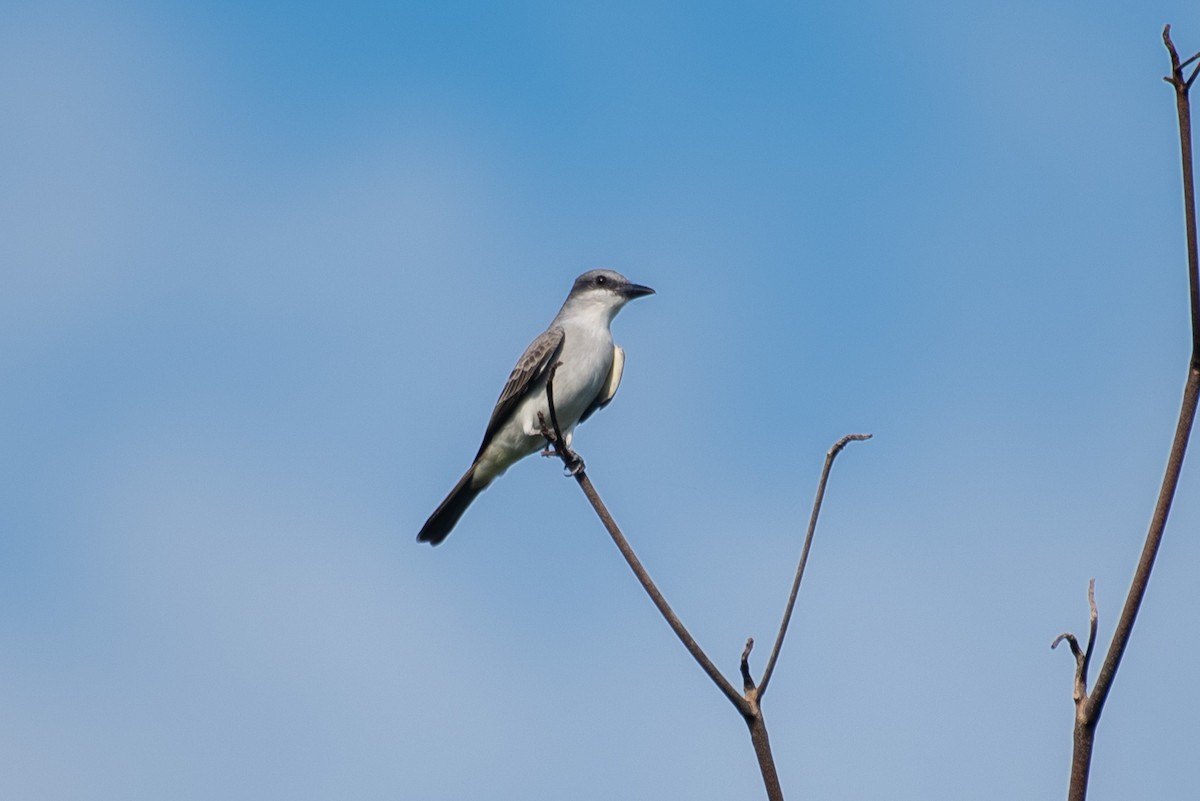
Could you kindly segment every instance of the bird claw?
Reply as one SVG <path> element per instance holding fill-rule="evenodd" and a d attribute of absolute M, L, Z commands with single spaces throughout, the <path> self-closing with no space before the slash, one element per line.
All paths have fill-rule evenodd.
<path fill-rule="evenodd" d="M 576 476 L 583 472 L 585 468 L 584 460 L 570 449 L 568 445 L 561 443 L 555 433 L 548 428 L 543 413 L 537 412 L 542 436 L 547 440 L 547 445 L 539 454 L 543 457 L 557 456 L 563 459 L 565 468 L 565 475 Z"/>
<path fill-rule="evenodd" d="M 577 476 L 585 470 L 585 465 L 584 460 L 571 450 L 566 451 L 567 457 L 564 461 L 566 475 L 573 476 Z"/>

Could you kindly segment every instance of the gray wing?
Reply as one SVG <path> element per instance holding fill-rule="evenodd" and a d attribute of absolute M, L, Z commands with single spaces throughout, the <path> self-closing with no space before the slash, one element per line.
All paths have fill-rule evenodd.
<path fill-rule="evenodd" d="M 614 350 L 612 363 L 609 374 L 597 397 L 581 416 L 579 422 L 586 421 L 594 412 L 607 406 L 615 396 L 621 380 L 625 358 L 623 348 L 614 344 Z"/>
<path fill-rule="evenodd" d="M 561 352 L 565 336 L 562 328 L 555 325 L 540 335 L 530 344 L 513 369 L 492 412 L 477 459 L 496 431 L 506 423 L 517 406 L 538 383 Z"/>

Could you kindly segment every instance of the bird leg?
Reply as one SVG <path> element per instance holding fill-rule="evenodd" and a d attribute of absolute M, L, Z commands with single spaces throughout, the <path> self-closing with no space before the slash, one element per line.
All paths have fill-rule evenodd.
<path fill-rule="evenodd" d="M 584 471 L 585 464 L 582 458 L 560 439 L 556 431 L 550 429 L 542 413 L 538 412 L 540 432 L 547 441 L 547 447 L 540 452 L 543 457 L 557 456 L 562 458 L 568 475 L 574 476 Z"/>
<path fill-rule="evenodd" d="M 558 440 L 556 435 L 547 424 L 544 414 L 540 410 L 537 414 L 539 423 L 540 433 L 547 441 L 546 447 L 541 453 L 542 457 L 547 457 L 557 455 L 555 451 L 551 450 L 551 446 L 557 446 Z"/>

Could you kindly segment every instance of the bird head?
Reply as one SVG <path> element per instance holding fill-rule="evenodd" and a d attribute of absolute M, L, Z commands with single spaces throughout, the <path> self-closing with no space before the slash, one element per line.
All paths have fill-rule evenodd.
<path fill-rule="evenodd" d="M 565 306 L 603 311 L 610 320 L 628 301 L 656 293 L 651 287 L 630 282 L 626 277 L 612 270 L 596 269 L 584 273 L 577 278 L 567 299 Z"/>

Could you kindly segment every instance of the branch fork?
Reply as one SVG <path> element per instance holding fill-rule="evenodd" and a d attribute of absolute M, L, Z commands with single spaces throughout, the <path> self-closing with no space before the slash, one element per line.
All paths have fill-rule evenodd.
<path fill-rule="evenodd" d="M 1171 74 L 1163 79 L 1175 89 L 1181 159 L 1192 347 L 1178 421 L 1160 491 L 1138 563 L 1109 647 L 1090 693 L 1087 686 L 1087 673 L 1096 637 L 1097 614 L 1094 596 L 1094 581 L 1089 584 L 1090 628 L 1086 649 L 1082 649 L 1073 634 L 1060 635 L 1053 644 L 1067 641 L 1076 660 L 1073 696 L 1076 706 L 1073 754 L 1068 801 L 1085 801 L 1096 729 L 1105 703 L 1129 640 L 1145 594 L 1173 501 L 1200 399 L 1200 259 L 1198 255 L 1197 230 L 1189 91 L 1200 70 L 1200 65 L 1185 76 L 1185 70 L 1200 60 L 1200 53 L 1182 61 L 1171 38 L 1169 25 L 1164 27 L 1162 38 L 1171 60 Z"/>
<path fill-rule="evenodd" d="M 1087 674 L 1096 639 L 1098 619 L 1098 612 L 1095 600 L 1095 578 L 1089 580 L 1088 597 L 1090 612 L 1089 632 L 1086 649 L 1081 649 L 1077 638 L 1071 633 L 1060 634 L 1051 644 L 1051 649 L 1056 649 L 1061 642 L 1066 641 L 1076 661 L 1075 685 L 1073 695 L 1073 699 L 1077 707 L 1077 715 L 1086 713 L 1085 705 L 1088 699 L 1087 688 Z"/>
<path fill-rule="evenodd" d="M 756 686 L 749 668 L 749 657 L 755 641 L 748 639 L 740 660 L 743 690 L 740 694 L 691 635 L 656 586 L 599 496 L 587 475 L 583 460 L 567 446 L 556 413 L 553 390 L 555 372 L 561 361 L 550 366 L 547 376 L 546 391 L 550 423 L 539 413 L 541 432 L 548 444 L 543 456 L 555 455 L 562 459 L 569 475 L 574 477 L 641 585 L 673 631 L 701 668 L 741 715 L 749 730 L 769 801 L 784 801 L 775 766 L 760 702 L 774 670 L 791 617 L 813 537 L 830 470 L 834 459 L 849 442 L 870 439 L 870 434 L 851 434 L 840 439 L 827 454 L 799 563 L 785 611 L 771 654 L 761 679 Z"/>

